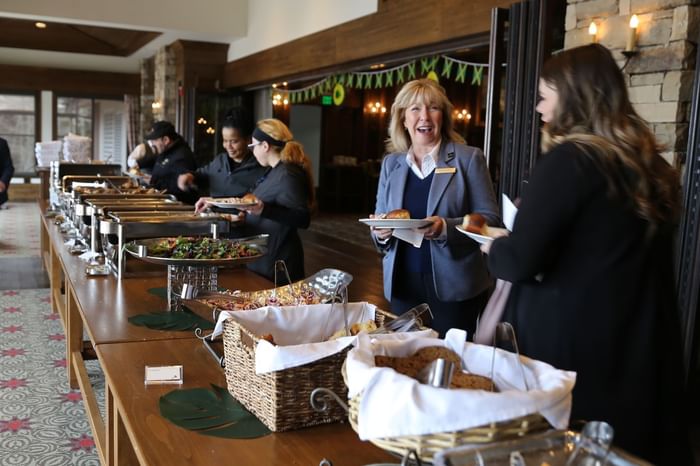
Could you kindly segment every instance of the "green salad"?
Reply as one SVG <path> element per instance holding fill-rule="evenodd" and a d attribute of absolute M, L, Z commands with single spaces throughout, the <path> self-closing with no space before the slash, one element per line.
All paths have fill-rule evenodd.
<path fill-rule="evenodd" d="M 148 252 L 149 256 L 177 259 L 235 259 L 260 255 L 260 251 L 254 246 L 242 244 L 236 241 L 208 238 L 210 237 L 179 237 L 175 238 L 164 238 L 148 248 Z"/>

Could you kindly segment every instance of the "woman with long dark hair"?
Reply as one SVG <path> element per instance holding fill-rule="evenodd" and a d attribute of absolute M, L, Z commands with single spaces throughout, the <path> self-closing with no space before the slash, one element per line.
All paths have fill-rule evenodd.
<path fill-rule="evenodd" d="M 662 158 L 654 135 L 630 104 L 624 78 L 609 50 L 596 44 L 563 51 L 545 62 L 539 85 L 540 100 L 536 108 L 544 123 L 542 134 L 543 153 L 524 193 L 512 233 L 485 246 L 489 269 L 495 276 L 514 283 L 504 318 L 514 325 L 523 354 L 578 373 L 573 396 L 572 419 L 607 421 L 615 430 L 615 444 L 659 464 L 687 464 L 691 463 L 681 408 L 682 398 L 681 336 L 673 280 L 673 236 L 680 214 L 680 187 L 677 171 Z"/>

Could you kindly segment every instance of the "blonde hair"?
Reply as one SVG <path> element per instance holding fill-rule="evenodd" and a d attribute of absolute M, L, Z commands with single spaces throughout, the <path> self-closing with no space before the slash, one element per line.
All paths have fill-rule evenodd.
<path fill-rule="evenodd" d="M 313 208 L 315 204 L 315 192 L 313 175 L 311 161 L 305 153 L 303 145 L 298 142 L 293 140 L 293 135 L 287 126 L 281 121 L 277 119 L 266 119 L 258 121 L 257 125 L 259 129 L 276 140 L 285 142 L 284 148 L 280 148 L 270 144 L 270 149 L 280 153 L 280 158 L 282 162 L 295 164 L 303 168 L 306 174 L 308 184 L 309 206 Z"/>
<path fill-rule="evenodd" d="M 447 97 L 444 88 L 430 78 L 410 81 L 404 85 L 397 95 L 391 107 L 391 118 L 388 130 L 389 137 L 386 141 L 386 148 L 388 152 L 407 152 L 411 144 L 410 137 L 404 123 L 406 109 L 416 103 L 422 103 L 428 105 L 437 105 L 442 110 L 442 118 L 441 135 L 443 142 L 452 142 L 465 143 L 464 138 L 455 131 L 452 116 L 453 106 Z"/>
<path fill-rule="evenodd" d="M 608 181 L 608 191 L 611 196 L 630 198 L 638 215 L 649 222 L 652 232 L 660 223 L 677 221 L 680 214 L 680 183 L 677 171 L 660 156 L 661 149 L 645 121 L 636 113 L 629 100 L 624 78 L 609 50 L 597 43 L 567 50 L 552 57 L 545 63 L 540 78 L 556 90 L 558 98 L 551 121 L 543 126 L 542 149 L 546 152 L 565 142 L 572 142 L 581 148 L 599 168 Z"/>

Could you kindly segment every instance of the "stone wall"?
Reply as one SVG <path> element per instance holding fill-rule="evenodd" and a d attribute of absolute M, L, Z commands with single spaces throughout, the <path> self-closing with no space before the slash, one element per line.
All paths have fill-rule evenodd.
<path fill-rule="evenodd" d="M 697 39 L 700 31 L 700 8 L 697 0 L 567 0 L 565 48 L 571 48 L 592 42 L 587 30 L 592 21 L 598 26 L 598 42 L 612 50 L 626 76 L 631 100 L 639 114 L 648 121 L 659 141 L 666 148 L 663 156 L 677 167 L 684 162 L 687 145 L 688 125 L 691 95 L 695 68 Z M 629 31 L 629 21 L 632 14 L 637 14 L 639 21 L 636 50 L 640 53 L 628 59 L 621 52 L 625 48 Z"/>
<path fill-rule="evenodd" d="M 178 90 L 177 79 L 177 62 L 176 55 L 170 46 L 160 48 L 155 56 L 153 90 L 154 101 L 160 102 L 160 108 L 150 110 L 155 120 L 166 120 L 175 124 L 176 120 L 176 110 Z"/>

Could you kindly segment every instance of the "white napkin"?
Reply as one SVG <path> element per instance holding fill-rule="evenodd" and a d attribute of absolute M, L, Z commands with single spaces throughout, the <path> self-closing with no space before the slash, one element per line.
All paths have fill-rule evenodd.
<path fill-rule="evenodd" d="M 509 231 L 512 231 L 516 215 L 517 215 L 518 209 L 506 194 L 502 194 L 502 202 L 503 220 L 504 224 Z"/>
<path fill-rule="evenodd" d="M 75 245 L 76 243 L 76 239 L 69 239 L 64 242 L 64 243 L 67 247 L 71 247 Z"/>
<path fill-rule="evenodd" d="M 423 233 L 413 229 L 394 229 L 392 235 L 393 236 L 399 239 L 407 242 L 417 248 L 420 248 L 424 238 L 424 234 Z"/>
<path fill-rule="evenodd" d="M 276 345 L 261 339 L 256 346 L 256 370 L 258 374 L 300 366 L 337 353 L 354 341 L 355 337 L 344 337 L 329 341 L 325 341 L 332 335 L 345 326 L 342 308 L 338 305 L 319 304 L 304 306 L 276 307 L 270 306 L 248 311 L 239 311 L 221 312 L 212 337 L 217 336 L 223 332 L 223 322 L 229 318 L 234 319 L 249 331 L 257 335 L 272 334 Z M 376 310 L 374 305 L 363 303 L 347 303 L 348 325 L 374 319 Z"/>
<path fill-rule="evenodd" d="M 100 255 L 100 254 L 91 250 L 88 250 L 80 255 L 79 258 L 85 262 L 89 262 L 94 258 Z"/>
<path fill-rule="evenodd" d="M 408 356 L 424 346 L 446 345 L 442 340 L 430 338 L 415 339 L 401 342 L 372 339 L 365 335 L 358 338 L 355 347 L 348 354 L 346 365 L 350 398 L 362 392 L 358 421 L 358 433 L 362 440 L 386 437 L 426 434 L 462 430 L 494 422 L 504 421 L 538 412 L 554 427 L 559 429 L 567 427 L 571 409 L 571 394 L 576 378 L 576 373 L 558 370 L 545 363 L 521 357 L 531 390 L 523 391 L 522 373 L 515 362 L 515 354 L 496 349 L 494 381 L 501 392 L 494 393 L 478 390 L 437 388 L 422 384 L 389 368 L 374 367 L 374 355 Z M 493 347 L 464 343 L 462 358 L 464 368 L 471 373 L 490 376 Z"/>

